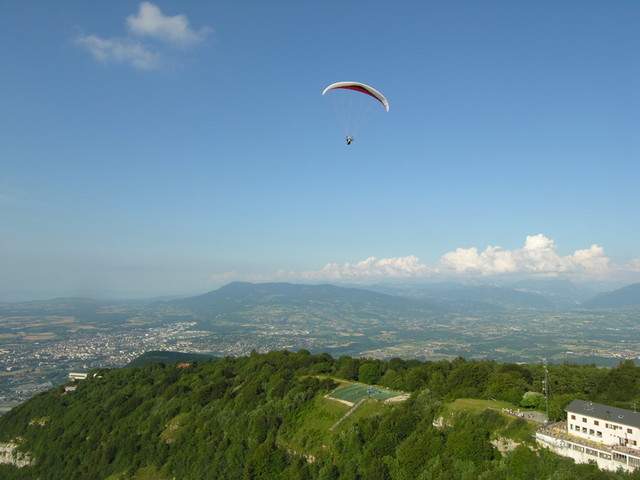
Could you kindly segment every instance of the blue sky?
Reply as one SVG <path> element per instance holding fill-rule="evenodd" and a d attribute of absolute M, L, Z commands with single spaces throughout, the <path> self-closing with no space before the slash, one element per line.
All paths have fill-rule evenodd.
<path fill-rule="evenodd" d="M 364 283 L 396 280 L 431 281 L 448 278 L 493 280 L 537 276 L 585 280 L 640 281 L 640 28 L 640 1 L 423 1 L 417 2 L 217 1 L 36 1 L 0 0 L 0 265 L 0 301 L 70 296 L 125 297 L 202 293 L 234 280 Z M 368 123 L 349 147 L 329 97 L 320 95 L 328 84 L 346 79 L 368 83 L 387 95 L 391 108 Z"/>

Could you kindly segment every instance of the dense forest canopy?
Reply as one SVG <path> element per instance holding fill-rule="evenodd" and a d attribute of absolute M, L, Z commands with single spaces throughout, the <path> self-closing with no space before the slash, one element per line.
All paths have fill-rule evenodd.
<path fill-rule="evenodd" d="M 532 427 L 524 420 L 503 415 L 497 410 L 447 412 L 447 403 L 459 398 L 492 399 L 520 408 L 546 409 L 543 387 L 544 365 L 499 364 L 491 361 L 457 360 L 432 362 L 394 358 L 387 361 L 347 357 L 333 358 L 327 354 L 313 355 L 303 350 L 296 353 L 284 351 L 173 364 L 151 363 L 144 366 L 91 371 L 88 379 L 78 382 L 75 391 L 66 391 L 63 385 L 36 396 L 0 418 L 0 441 L 13 442 L 33 460 L 30 466 L 0 465 L 0 478 L 25 479 L 207 479 L 475 479 L 597 479 L 640 478 L 640 472 L 629 474 L 599 471 L 594 465 L 580 465 L 535 447 L 531 439 Z M 629 360 L 611 369 L 575 364 L 549 365 L 550 418 L 562 419 L 564 407 L 576 397 L 630 409 L 640 397 L 640 368 Z M 350 408 L 323 397 L 344 381 L 356 381 L 411 393 L 408 401 L 391 404 L 368 401 L 350 419 L 331 432 L 328 428 Z M 521 446 L 502 453 L 496 446 L 497 437 L 514 438 Z"/>

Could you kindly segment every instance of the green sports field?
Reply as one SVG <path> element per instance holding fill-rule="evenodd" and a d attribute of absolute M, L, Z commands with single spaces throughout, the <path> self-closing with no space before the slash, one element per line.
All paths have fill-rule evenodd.
<path fill-rule="evenodd" d="M 328 395 L 331 398 L 352 403 L 357 403 L 359 400 L 369 398 L 384 401 L 391 398 L 403 395 L 403 393 L 386 390 L 379 388 L 373 388 L 374 392 L 369 392 L 369 386 L 362 384 L 354 384 L 342 387 Z"/>

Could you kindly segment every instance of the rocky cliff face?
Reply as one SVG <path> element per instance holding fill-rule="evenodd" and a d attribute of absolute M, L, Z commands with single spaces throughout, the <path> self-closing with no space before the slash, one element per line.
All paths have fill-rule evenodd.
<path fill-rule="evenodd" d="M 20 452 L 17 451 L 18 443 L 10 442 L 8 443 L 0 443 L 0 463 L 13 465 L 19 468 L 29 465 L 33 462 L 29 454 Z"/>

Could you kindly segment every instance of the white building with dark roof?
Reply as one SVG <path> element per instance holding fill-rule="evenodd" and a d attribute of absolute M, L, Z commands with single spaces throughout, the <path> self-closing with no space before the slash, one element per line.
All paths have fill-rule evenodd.
<path fill-rule="evenodd" d="M 610 445 L 623 445 L 637 448 L 640 443 L 640 413 L 581 400 L 575 400 L 566 408 L 567 414 L 567 428 L 570 433 L 585 439 Z"/>
<path fill-rule="evenodd" d="M 623 409 L 581 400 L 574 400 L 565 410 L 567 414 L 566 422 L 561 422 L 541 428 L 536 434 L 537 441 L 542 445 L 561 455 L 572 458 L 579 463 L 596 462 L 600 468 L 616 471 L 619 467 L 630 472 L 640 467 L 640 412 Z"/>

